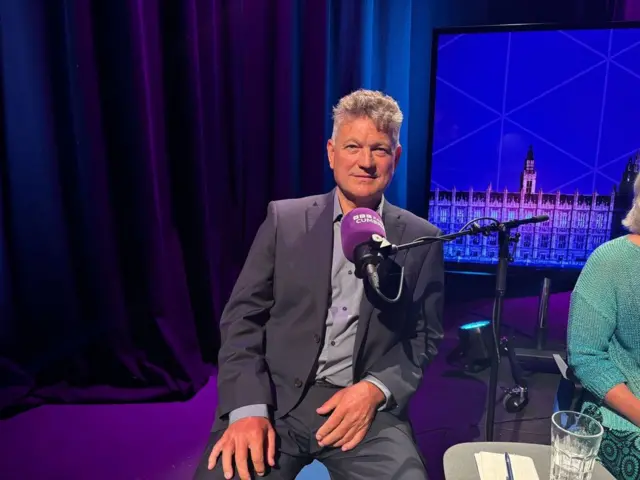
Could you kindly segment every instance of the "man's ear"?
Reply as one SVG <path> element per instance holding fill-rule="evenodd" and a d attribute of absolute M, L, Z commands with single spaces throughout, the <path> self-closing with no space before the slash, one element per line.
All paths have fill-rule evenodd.
<path fill-rule="evenodd" d="M 401 145 L 397 145 L 396 149 L 395 147 L 394 164 L 394 170 L 398 168 L 397 167 L 399 163 L 402 152 L 402 148 Z"/>
<path fill-rule="evenodd" d="M 327 149 L 328 159 L 330 167 L 333 171 L 334 168 L 335 150 L 335 148 L 334 143 L 332 139 L 327 140 Z"/>

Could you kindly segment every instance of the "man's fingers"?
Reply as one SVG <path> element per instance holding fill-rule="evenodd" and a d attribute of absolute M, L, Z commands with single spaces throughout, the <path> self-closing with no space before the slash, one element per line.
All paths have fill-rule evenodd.
<path fill-rule="evenodd" d="M 214 468 L 217 462 L 218 457 L 220 454 L 223 448 L 224 443 L 224 439 L 222 437 L 214 446 L 208 460 L 208 469 L 211 470 Z"/>
<path fill-rule="evenodd" d="M 238 444 L 237 442 L 235 452 L 235 462 L 237 473 L 241 480 L 251 480 L 248 467 L 248 445 L 245 443 Z M 226 467 L 224 470 L 225 474 L 225 478 L 231 479 L 233 475 L 232 473 L 231 476 L 227 476 L 227 472 Z"/>
<path fill-rule="evenodd" d="M 222 452 L 222 466 L 224 474 L 226 479 L 231 479 L 233 476 L 233 464 L 234 448 L 232 448 L 232 445 L 227 445 Z"/>
<path fill-rule="evenodd" d="M 334 446 L 336 442 L 342 439 L 349 430 L 350 426 L 343 421 L 339 426 L 321 440 L 319 443 L 320 446 Z"/>
<path fill-rule="evenodd" d="M 256 473 L 260 476 L 263 476 L 265 472 L 264 453 L 264 444 L 261 438 L 260 441 L 255 442 L 249 445 L 249 448 L 251 456 L 251 460 Z"/>
<path fill-rule="evenodd" d="M 324 434 L 318 442 L 320 446 L 328 446 L 333 445 L 345 436 L 353 426 L 353 421 L 343 413 L 335 411 L 327 421 L 323 427 L 332 420 L 334 416 L 336 417 L 335 426 L 331 425 L 331 429 L 328 433 Z"/>
<path fill-rule="evenodd" d="M 330 398 L 320 407 L 315 411 L 321 415 L 325 415 L 329 413 L 336 408 L 343 394 L 344 390 L 341 390 L 336 393 Z"/>
<path fill-rule="evenodd" d="M 342 446 L 342 451 L 347 451 L 351 450 L 357 446 L 364 438 L 366 434 L 366 429 L 362 429 L 355 434 L 353 438 Z"/>
<path fill-rule="evenodd" d="M 358 430 L 354 427 L 351 427 L 338 441 L 333 444 L 334 447 L 341 447 L 353 439 Z"/>
<path fill-rule="evenodd" d="M 271 467 L 275 466 L 276 441 L 276 434 L 274 429 L 270 427 L 268 431 L 267 442 L 267 458 L 268 462 Z"/>
<path fill-rule="evenodd" d="M 321 441 L 335 429 L 342 421 L 345 415 L 340 411 L 336 409 L 331 415 L 319 429 L 316 435 L 316 440 Z"/>

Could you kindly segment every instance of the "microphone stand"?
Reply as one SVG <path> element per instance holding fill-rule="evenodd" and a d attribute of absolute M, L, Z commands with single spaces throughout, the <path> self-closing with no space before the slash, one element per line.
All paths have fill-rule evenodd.
<path fill-rule="evenodd" d="M 501 361 L 499 337 L 502 317 L 504 298 L 506 291 L 508 265 L 513 260 L 510 249 L 512 243 L 516 244 L 519 238 L 519 234 L 515 237 L 511 237 L 511 230 L 506 224 L 502 224 L 498 232 L 499 255 L 496 276 L 496 281 L 494 305 L 492 319 L 492 323 L 494 346 L 494 353 L 491 360 L 490 376 L 489 383 L 487 401 L 487 414 L 485 424 L 485 441 L 492 442 L 494 437 L 495 413 L 499 368 Z"/>
<path fill-rule="evenodd" d="M 377 248 L 385 256 L 404 250 L 440 241 L 445 242 L 451 241 L 460 237 L 481 234 L 487 236 L 494 232 L 498 232 L 499 254 L 496 275 L 496 281 L 494 305 L 492 317 L 493 350 L 487 399 L 487 415 L 485 429 L 485 440 L 491 442 L 494 436 L 495 414 L 499 368 L 501 362 L 500 345 L 499 337 L 502 317 L 504 298 L 506 291 L 508 264 L 514 260 L 509 247 L 518 243 L 520 237 L 519 233 L 512 237 L 511 230 L 523 225 L 541 223 L 549 220 L 549 216 L 544 215 L 535 217 L 501 222 L 491 218 L 481 218 L 494 222 L 490 225 L 480 226 L 475 222 L 482 219 L 474 220 L 468 224 L 470 228 L 451 234 L 434 237 L 423 237 L 402 245 L 394 245 L 378 235 L 372 235 L 372 241 L 378 244 Z"/>

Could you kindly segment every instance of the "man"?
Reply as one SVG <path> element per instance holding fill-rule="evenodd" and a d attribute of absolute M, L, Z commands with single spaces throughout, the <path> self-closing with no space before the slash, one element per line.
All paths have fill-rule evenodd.
<path fill-rule="evenodd" d="M 334 111 L 334 129 L 326 149 L 338 188 L 328 194 L 299 199 L 271 202 L 220 322 L 222 338 L 218 377 L 219 404 L 210 440 L 196 475 L 196 479 L 254 478 L 256 474 L 267 478 L 292 480 L 305 465 L 318 458 L 328 469 L 333 479 L 426 479 L 426 471 L 407 417 L 407 404 L 422 380 L 422 368 L 436 355 L 438 342 L 442 338 L 443 276 L 443 253 L 441 243 L 400 252 L 380 266 L 382 285 L 393 298 L 400 282 L 399 268 L 404 267 L 403 297 L 395 304 L 386 303 L 354 274 L 354 267 L 343 255 L 340 236 L 341 217 L 356 207 L 367 207 L 381 213 L 389 241 L 396 244 L 440 233 L 435 226 L 387 202 L 382 195 L 391 181 L 400 158 L 399 133 L 403 115 L 394 99 L 378 92 L 359 90 L 341 99 Z"/>

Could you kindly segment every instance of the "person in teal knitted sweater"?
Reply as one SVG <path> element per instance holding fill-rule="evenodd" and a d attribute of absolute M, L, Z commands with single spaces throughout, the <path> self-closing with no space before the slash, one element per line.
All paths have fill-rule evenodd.
<path fill-rule="evenodd" d="M 592 253 L 579 277 L 571 297 L 567 343 L 569 364 L 585 389 L 585 395 L 582 411 L 600 421 L 605 431 L 599 454 L 599 460 L 612 475 L 621 480 L 640 480 L 640 174 L 635 181 L 635 199 L 631 210 L 623 223 L 631 233 L 604 243 Z"/>

